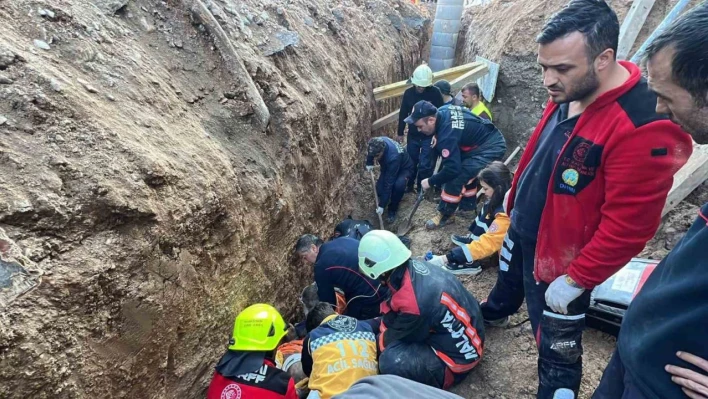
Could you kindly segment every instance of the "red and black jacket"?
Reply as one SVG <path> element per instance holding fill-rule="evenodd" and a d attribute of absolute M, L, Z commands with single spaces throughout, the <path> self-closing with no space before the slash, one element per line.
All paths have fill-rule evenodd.
<path fill-rule="evenodd" d="M 665 117 L 655 112 L 656 96 L 650 91 L 637 66 L 628 62 L 620 62 L 630 73 L 630 77 L 625 84 L 600 96 L 581 114 L 571 135 L 558 156 L 549 183 L 545 205 L 541 218 L 537 243 L 534 274 L 537 281 L 549 282 L 566 273 L 583 287 L 590 289 L 603 282 L 639 253 L 658 228 L 663 207 L 675 173 L 686 163 L 692 152 L 692 142 L 690 136 Z M 537 142 L 546 123 L 558 106 L 549 100 L 540 122 L 533 133 L 522 157 L 509 194 L 508 214 L 512 211 L 519 178 L 533 157 Z"/>
<path fill-rule="evenodd" d="M 239 398 L 244 399 L 298 399 L 294 381 L 288 373 L 275 367 L 274 362 L 264 357 L 263 353 L 249 353 L 228 351 L 220 361 L 215 372 L 207 392 L 207 399 Z M 256 362 L 253 355 L 260 355 Z"/>
<path fill-rule="evenodd" d="M 381 303 L 382 318 L 378 345 L 380 351 L 384 351 L 387 346 L 396 341 L 409 342 L 422 342 L 430 346 L 436 354 L 447 366 L 445 378 L 445 387 L 449 387 L 454 379 L 451 373 L 462 374 L 467 373 L 478 364 L 483 355 L 484 331 L 483 320 L 478 303 L 472 294 L 466 290 L 455 276 L 441 268 L 416 260 L 409 260 L 406 265 L 395 270 L 390 279 L 389 287 L 392 294 L 388 300 Z"/>

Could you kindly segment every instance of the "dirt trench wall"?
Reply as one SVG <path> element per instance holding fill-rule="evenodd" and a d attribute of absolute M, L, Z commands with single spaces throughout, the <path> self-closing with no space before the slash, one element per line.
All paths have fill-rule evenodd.
<path fill-rule="evenodd" d="M 374 107 L 372 88 L 404 77 L 403 66 L 418 64 L 427 23 L 406 1 L 356 0 L 335 3 L 318 0 L 217 0 L 207 3 L 252 78 L 272 116 L 266 132 L 252 128 L 253 106 L 246 100 L 245 77 L 229 70 L 211 36 L 190 11 L 193 2 L 136 0 L 69 0 L 53 2 L 10 0 L 0 10 L 0 227 L 25 253 L 42 284 L 0 311 L 0 398 L 201 398 L 215 363 L 225 347 L 234 315 L 247 304 L 259 301 L 273 303 L 288 315 L 295 311 L 297 294 L 311 274 L 294 266 L 291 250 L 296 237 L 306 231 L 326 235 L 352 201 L 350 177 L 364 165 L 359 152 L 369 133 Z"/>
<path fill-rule="evenodd" d="M 474 61 L 476 54 L 501 64 L 495 97 L 491 104 L 495 123 L 505 135 L 510 151 L 518 145 L 524 148 L 532 131 L 539 119 L 548 96 L 546 90 L 542 86 L 541 71 L 536 62 L 537 46 L 535 38 L 541 30 L 545 21 L 554 13 L 560 10 L 569 0 L 494 0 L 485 5 L 468 7 L 463 17 L 463 28 L 458 41 L 457 64 Z M 639 34 L 630 55 L 634 54 L 645 40 L 661 22 L 678 0 L 657 0 Z M 608 0 L 609 4 L 617 14 L 620 25 L 631 6 L 632 0 Z M 687 9 L 701 1 L 693 0 Z"/>

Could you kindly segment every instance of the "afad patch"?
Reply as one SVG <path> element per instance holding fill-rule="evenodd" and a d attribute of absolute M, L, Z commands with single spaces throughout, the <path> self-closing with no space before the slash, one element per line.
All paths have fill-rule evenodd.
<path fill-rule="evenodd" d="M 450 153 L 451 152 L 447 149 L 443 149 L 442 152 L 442 157 L 445 158 L 449 157 Z"/>

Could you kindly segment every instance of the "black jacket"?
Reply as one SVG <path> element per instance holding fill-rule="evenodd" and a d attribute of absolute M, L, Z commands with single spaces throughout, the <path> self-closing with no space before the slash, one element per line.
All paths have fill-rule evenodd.
<path fill-rule="evenodd" d="M 437 107 L 441 107 L 445 104 L 442 95 L 438 89 L 434 86 L 427 87 L 423 93 L 418 93 L 414 85 L 405 91 L 403 95 L 399 116 L 398 130 L 397 132 L 398 136 L 403 136 L 406 123 L 404 121 L 411 113 L 415 104 L 421 100 L 425 100 Z M 418 139 L 424 137 L 424 135 L 418 131 L 416 127 L 412 124 L 408 126 L 408 133 L 409 139 Z"/>
<path fill-rule="evenodd" d="M 410 157 L 401 145 L 388 137 L 382 137 L 386 146 L 383 156 L 379 161 L 381 169 L 379 180 L 380 182 L 377 188 L 379 200 L 379 206 L 386 207 L 390 199 L 394 184 L 400 174 L 407 172 L 412 173 L 414 166 Z M 367 154 L 366 165 L 374 165 L 373 154 Z"/>
<path fill-rule="evenodd" d="M 433 159 L 426 160 L 430 165 L 437 156 L 443 157 L 440 171 L 428 179 L 431 185 L 439 186 L 455 178 L 461 171 L 461 162 L 463 157 L 468 157 L 488 151 L 505 151 L 506 145 L 504 137 L 491 121 L 480 118 L 464 107 L 447 105 L 439 109 L 437 115 L 434 150 L 429 153 Z"/>
<path fill-rule="evenodd" d="M 704 372 L 683 361 L 676 356 L 677 351 L 690 353 L 708 360 L 708 253 L 708 202 L 702 208 L 698 218 L 680 242 L 655 269 L 630 305 L 622 323 L 618 343 L 618 349 L 625 368 L 645 396 L 652 399 L 686 397 L 679 385 L 671 381 L 671 375 L 664 370 L 665 365 L 670 364 L 690 369 L 705 375 Z"/>

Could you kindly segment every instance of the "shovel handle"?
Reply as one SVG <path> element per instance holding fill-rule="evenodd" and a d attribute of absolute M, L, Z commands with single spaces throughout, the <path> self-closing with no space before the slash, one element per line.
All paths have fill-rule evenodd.
<path fill-rule="evenodd" d="M 372 184 L 374 195 L 376 207 L 378 210 L 379 206 L 378 197 L 377 193 L 375 180 L 373 170 L 370 170 L 370 176 Z M 382 217 L 382 215 L 377 213 L 378 218 L 380 223 L 380 229 L 383 230 L 385 229 Z"/>

